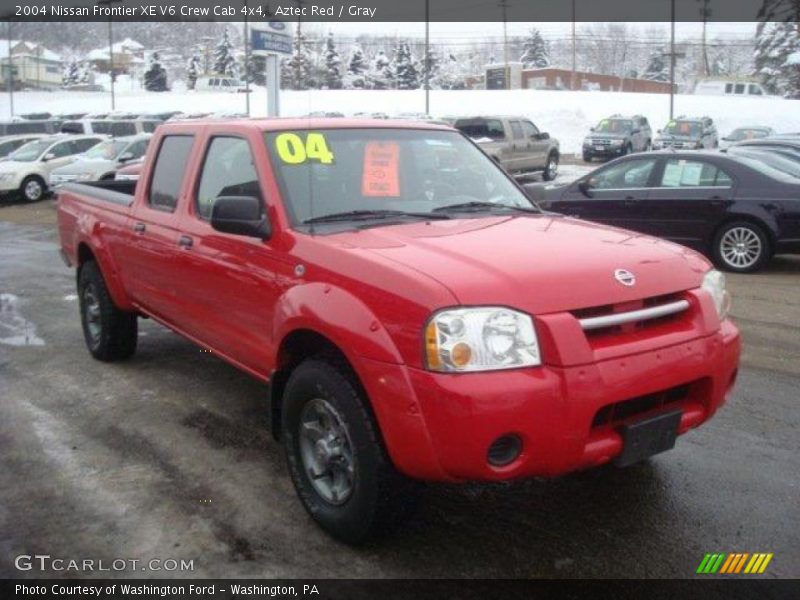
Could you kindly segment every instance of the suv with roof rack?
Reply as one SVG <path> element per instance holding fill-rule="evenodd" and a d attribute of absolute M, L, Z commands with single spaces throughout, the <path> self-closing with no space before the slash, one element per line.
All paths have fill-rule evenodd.
<path fill-rule="evenodd" d="M 610 117 L 602 119 L 596 127 L 591 128 L 591 133 L 584 139 L 582 153 L 584 161 L 589 162 L 595 157 L 606 158 L 611 158 L 635 152 L 648 151 L 652 149 L 652 130 L 647 118 L 641 115 L 625 116 L 616 113 Z"/>
<path fill-rule="evenodd" d="M 663 129 L 658 131 L 659 135 L 653 143 L 653 149 L 673 148 L 678 149 L 713 149 L 719 146 L 718 132 L 711 118 L 706 116 L 702 117 L 687 117 L 682 115 L 675 119 L 671 119 Z"/>

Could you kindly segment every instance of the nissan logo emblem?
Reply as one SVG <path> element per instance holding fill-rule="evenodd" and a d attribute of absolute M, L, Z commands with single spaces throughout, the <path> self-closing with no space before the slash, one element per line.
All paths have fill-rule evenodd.
<path fill-rule="evenodd" d="M 617 281 L 626 286 L 631 287 L 635 285 L 636 281 L 635 275 L 631 272 L 625 269 L 615 269 L 614 276 Z"/>

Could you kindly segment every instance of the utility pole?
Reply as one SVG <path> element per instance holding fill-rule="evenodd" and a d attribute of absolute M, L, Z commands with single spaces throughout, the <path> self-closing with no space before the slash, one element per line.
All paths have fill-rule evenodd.
<path fill-rule="evenodd" d="M 430 70 L 431 66 L 430 57 L 430 31 L 429 8 L 429 4 L 430 0 L 425 0 L 425 40 L 424 63 L 425 67 L 424 78 L 425 100 L 425 114 L 430 115 Z"/>
<path fill-rule="evenodd" d="M 570 90 L 575 90 L 576 74 L 576 58 L 577 54 L 576 49 L 576 0 L 572 0 L 572 60 L 570 82 Z"/>
<path fill-rule="evenodd" d="M 10 116 L 14 117 L 14 77 L 13 68 L 12 41 L 12 31 L 11 22 L 10 18 L 7 22 L 8 59 L 8 88 L 9 96 Z"/>
<path fill-rule="evenodd" d="M 109 70 L 111 94 L 111 107 L 112 111 L 115 110 L 115 78 L 113 54 L 113 41 L 112 16 L 112 4 L 123 1 L 121 0 L 97 0 L 97 4 L 107 5 L 109 9 L 108 34 L 109 50 Z"/>
<path fill-rule="evenodd" d="M 500 0 L 499 6 L 502 8 L 503 30 L 504 67 L 504 81 L 505 89 L 510 89 L 509 57 L 508 51 L 507 28 L 507 18 L 506 13 L 507 5 L 507 0 Z"/>
<path fill-rule="evenodd" d="M 245 81 L 246 114 L 250 118 L 250 86 L 248 69 L 251 69 L 250 60 L 250 49 L 249 28 L 247 10 L 248 5 L 247 0 L 244 0 L 245 15 L 244 22 L 244 39 L 245 61 L 244 77 Z"/>
<path fill-rule="evenodd" d="M 676 58 L 675 51 L 675 0 L 671 0 L 671 23 L 670 46 L 670 51 L 669 55 L 670 59 L 670 120 L 674 119 L 674 97 L 675 75 L 675 62 Z"/>

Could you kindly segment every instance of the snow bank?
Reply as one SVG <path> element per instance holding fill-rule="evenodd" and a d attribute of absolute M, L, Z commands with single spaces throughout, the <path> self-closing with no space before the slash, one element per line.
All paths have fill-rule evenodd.
<path fill-rule="evenodd" d="M 579 153 L 583 137 L 600 119 L 614 113 L 641 113 L 649 119 L 654 130 L 664 127 L 669 115 L 669 96 L 660 94 L 637 94 L 633 93 L 529 90 L 493 91 L 486 90 L 458 91 L 435 90 L 430 93 L 430 111 L 434 116 L 481 114 L 521 114 L 529 117 L 542 129 L 560 140 L 563 153 Z M 780 132 L 800 131 L 800 102 L 774 97 L 735 97 L 692 95 L 676 95 L 675 100 L 675 115 L 708 115 L 714 119 L 722 136 L 738 126 L 756 124 L 769 126 Z M 424 111 L 424 90 L 405 91 L 312 90 L 303 92 L 289 91 L 281 93 L 281 107 L 283 116 L 298 116 L 314 111 L 338 111 L 348 115 L 358 112 L 384 112 L 389 114 Z M 130 80 L 118 84 L 116 108 L 120 110 L 146 111 L 181 110 L 189 112 L 210 111 L 245 112 L 245 94 L 181 91 L 154 93 L 133 89 Z M 101 92 L 21 92 L 15 94 L 15 111 L 19 113 L 40 111 L 65 112 L 84 110 L 101 111 L 110 109 L 110 96 Z M 266 91 L 258 86 L 250 95 L 252 116 L 264 116 L 266 112 Z M 3 92 L 0 96 L 0 119 L 9 117 L 8 95 Z"/>

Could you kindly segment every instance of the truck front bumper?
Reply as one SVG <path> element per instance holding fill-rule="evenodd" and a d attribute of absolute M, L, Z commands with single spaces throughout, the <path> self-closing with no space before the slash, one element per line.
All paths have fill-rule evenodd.
<path fill-rule="evenodd" d="M 363 359 L 360 366 L 390 455 L 400 472 L 418 479 L 453 481 L 478 480 L 488 481 L 538 476 L 555 476 L 608 463 L 623 452 L 622 426 L 665 412 L 680 410 L 679 435 L 707 421 L 725 401 L 735 382 L 740 354 L 740 336 L 734 324 L 725 320 L 715 333 L 657 349 L 566 368 L 552 366 L 480 373 L 445 374 Z M 512 436 L 522 443 L 518 457 L 503 466 L 493 466 L 489 460 L 489 448 L 503 436 Z"/>

